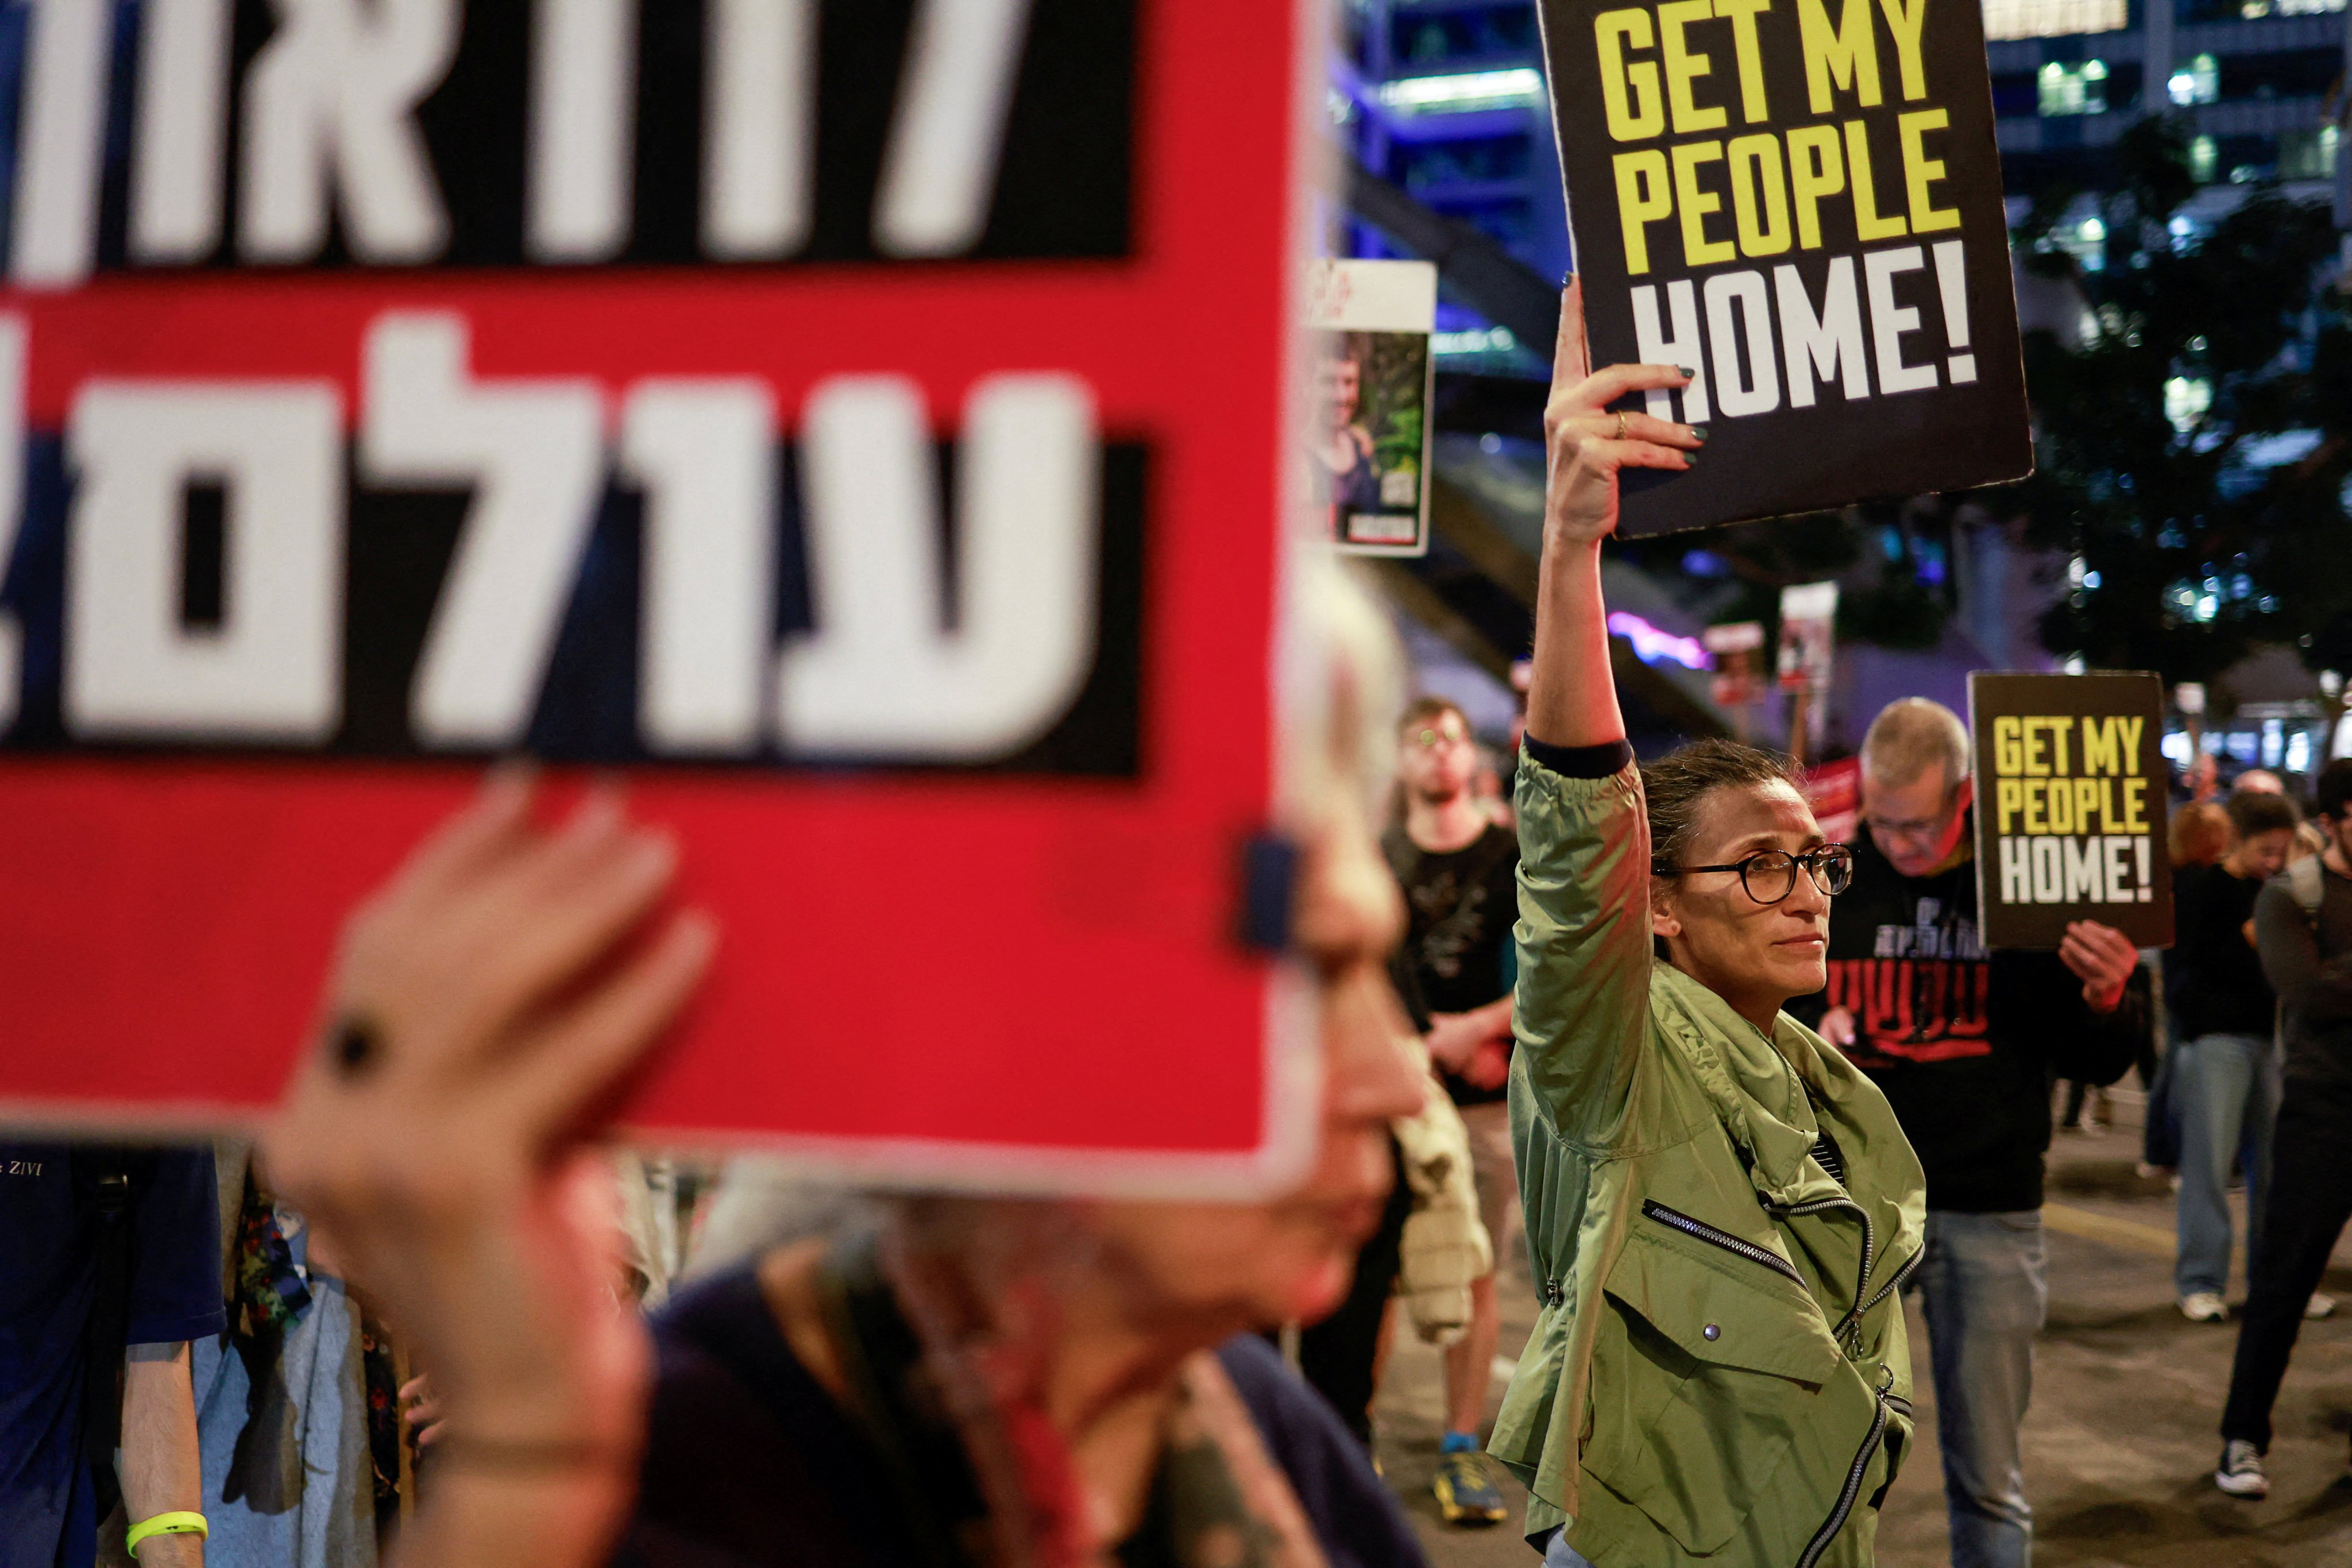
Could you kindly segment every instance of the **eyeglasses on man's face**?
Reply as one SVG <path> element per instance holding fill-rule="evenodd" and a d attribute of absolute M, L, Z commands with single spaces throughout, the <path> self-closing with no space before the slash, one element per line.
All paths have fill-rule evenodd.
<path fill-rule="evenodd" d="M 1899 820 L 1866 815 L 1863 820 L 1871 832 L 1882 837 L 1912 842 L 1931 841 L 1939 836 L 1949 824 L 1953 812 L 1948 808 L 1928 817 Z"/>
<path fill-rule="evenodd" d="M 1784 900 L 1794 890 L 1798 870 L 1802 868 L 1820 892 L 1832 897 L 1844 891 L 1851 882 L 1854 853 L 1849 846 L 1832 844 L 1794 855 L 1780 850 L 1761 850 L 1733 863 L 1681 867 L 1660 865 L 1658 874 L 1671 876 L 1712 872 L 1738 872 L 1744 891 L 1755 903 L 1769 906 Z"/>
<path fill-rule="evenodd" d="M 1416 747 L 1423 750 L 1433 750 L 1442 745 L 1465 743 L 1470 740 L 1467 732 L 1455 725 L 1422 727 L 1411 734 L 1410 741 Z"/>

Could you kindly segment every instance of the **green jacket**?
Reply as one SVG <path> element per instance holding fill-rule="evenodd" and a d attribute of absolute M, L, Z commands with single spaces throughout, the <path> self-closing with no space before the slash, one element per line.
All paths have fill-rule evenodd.
<path fill-rule="evenodd" d="M 1923 1172 L 1881 1092 L 1821 1038 L 1781 1014 L 1769 1041 L 1713 993 L 1654 956 L 1647 902 L 1650 845 L 1638 773 L 1630 765 L 1607 779 L 1570 779 L 1522 757 L 1516 796 L 1522 846 L 1515 1055 L 1508 1097 L 1533 1272 L 1545 1301 L 1496 1426 L 1491 1450 L 1530 1488 L 1526 1528 L 1532 1541 L 1566 1522 L 1570 1543 L 1601 1568 L 1706 1563 L 1751 1568 L 1826 1568 L 1873 1563 L 1876 1510 L 1910 1441 L 1912 1373 L 1899 1288 L 1924 1248 Z M 1823 1131 L 1845 1167 L 1843 1185 L 1812 1155 Z"/>

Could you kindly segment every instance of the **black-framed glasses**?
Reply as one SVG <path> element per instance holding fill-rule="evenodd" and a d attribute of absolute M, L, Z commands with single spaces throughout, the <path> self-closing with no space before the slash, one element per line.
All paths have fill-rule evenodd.
<path fill-rule="evenodd" d="M 1771 905 L 1782 901 L 1794 890 L 1798 868 L 1801 866 L 1821 892 L 1831 897 L 1843 892 L 1851 883 L 1854 852 L 1849 845 L 1832 844 L 1794 855 L 1780 850 L 1760 850 L 1735 863 L 1684 867 L 1660 866 L 1661 875 L 1680 875 L 1707 872 L 1738 872 L 1747 895 L 1758 904 Z"/>

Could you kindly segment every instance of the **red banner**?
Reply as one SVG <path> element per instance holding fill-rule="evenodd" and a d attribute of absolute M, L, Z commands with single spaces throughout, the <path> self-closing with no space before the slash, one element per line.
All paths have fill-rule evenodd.
<path fill-rule="evenodd" d="M 607 33 L 532 40 L 529 7 L 380 0 L 341 57 L 313 47 L 303 16 L 200 37 L 202 7 L 151 7 L 110 52 L 42 29 L 116 8 L 42 7 L 18 86 L 45 107 L 13 184 L 11 289 L 0 310 L 0 1110 L 13 1119 L 189 1123 L 267 1104 L 306 1039 L 340 919 L 502 753 L 626 773 L 636 812 L 680 834 L 683 896 L 722 921 L 718 973 L 634 1103 L 635 1123 L 945 1179 L 1052 1186 L 1236 1188 L 1298 1156 L 1307 1126 L 1274 964 L 1238 943 L 1244 845 L 1269 822 L 1283 459 L 1303 145 L 1297 19 L 1283 5 L 1034 0 L 1028 5 L 615 4 Z"/>

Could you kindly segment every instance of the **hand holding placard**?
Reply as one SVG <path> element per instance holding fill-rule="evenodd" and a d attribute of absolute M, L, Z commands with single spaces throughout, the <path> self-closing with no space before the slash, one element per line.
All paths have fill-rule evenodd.
<path fill-rule="evenodd" d="M 1607 405 L 1633 392 L 1685 387 L 1692 378 L 1683 368 L 1653 364 L 1619 364 L 1591 374 L 1584 336 L 1580 284 L 1572 279 L 1564 290 L 1553 387 L 1544 416 L 1547 444 L 1546 545 L 1594 542 L 1615 531 L 1619 510 L 1619 471 L 1627 468 L 1682 470 L 1696 466 L 1695 451 L 1706 439 L 1704 430 L 1641 414 L 1611 413 Z"/>

